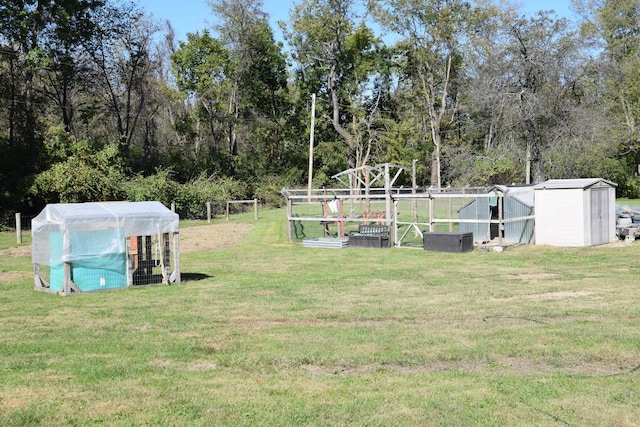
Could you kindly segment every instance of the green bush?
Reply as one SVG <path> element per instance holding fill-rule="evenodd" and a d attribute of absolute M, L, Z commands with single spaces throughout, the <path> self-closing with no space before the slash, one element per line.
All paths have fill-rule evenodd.
<path fill-rule="evenodd" d="M 75 144 L 71 155 L 62 162 L 55 163 L 48 169 L 37 175 L 31 188 L 32 195 L 39 198 L 48 203 L 55 202 L 71 203 L 82 202 L 120 200 L 123 196 L 121 189 L 123 174 L 118 164 L 117 149 L 116 145 L 108 145 L 94 153 L 85 141 L 80 141 Z"/>
<path fill-rule="evenodd" d="M 207 202 L 220 202 L 228 200 L 239 200 L 248 198 L 248 188 L 245 183 L 229 178 L 207 177 L 201 174 L 200 176 L 184 184 L 179 187 L 175 198 L 176 208 L 179 210 L 185 210 L 191 213 L 197 217 L 204 217 L 206 214 L 206 206 Z"/>
<path fill-rule="evenodd" d="M 640 198 L 640 177 L 636 176 L 627 178 L 623 183 L 619 183 L 618 192 L 617 196 L 623 198 L 636 199 Z"/>
<path fill-rule="evenodd" d="M 296 181 L 294 178 L 287 176 L 272 175 L 261 178 L 254 186 L 253 191 L 254 197 L 259 199 L 261 202 L 270 207 L 276 208 L 281 207 L 285 204 L 285 199 L 281 192 L 283 188 L 297 187 Z"/>
<path fill-rule="evenodd" d="M 130 201 L 148 201 L 152 200 L 162 202 L 165 206 L 169 206 L 176 198 L 176 196 L 179 192 L 180 184 L 172 179 L 172 171 L 167 169 L 157 170 L 155 174 L 145 177 L 141 175 L 137 175 L 122 184 L 126 199 Z"/>

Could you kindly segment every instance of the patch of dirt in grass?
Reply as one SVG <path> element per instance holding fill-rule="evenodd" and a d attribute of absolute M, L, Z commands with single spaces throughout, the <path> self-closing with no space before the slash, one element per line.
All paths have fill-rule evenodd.
<path fill-rule="evenodd" d="M 28 401 L 22 399 L 11 397 L 4 399 L 0 399 L 0 408 L 6 409 L 6 410 L 10 409 L 19 408 L 28 404 Z"/>
<path fill-rule="evenodd" d="M 557 274 L 549 273 L 530 273 L 528 274 L 521 274 L 510 276 L 512 277 L 516 280 L 529 281 L 533 281 L 533 280 L 537 281 L 542 280 L 553 279 L 557 277 L 558 275 Z"/>
<path fill-rule="evenodd" d="M 212 370 L 216 370 L 219 368 L 215 362 L 206 360 L 198 360 L 192 362 L 188 365 L 187 370 L 194 372 L 208 371 Z"/>
<path fill-rule="evenodd" d="M 589 291 L 559 291 L 557 292 L 548 292 L 536 294 L 521 295 L 502 298 L 498 298 L 502 301 L 511 301 L 519 299 L 542 300 L 558 300 L 588 296 L 595 294 L 595 292 Z"/>
<path fill-rule="evenodd" d="M 548 299 L 560 299 L 580 297 L 593 295 L 596 292 L 586 291 L 560 291 L 558 292 L 550 292 L 538 294 L 530 295 L 529 294 L 528 298 L 537 300 Z"/>
<path fill-rule="evenodd" d="M 26 256 L 31 256 L 31 246 L 29 245 L 24 245 L 26 246 L 11 247 L 6 249 L 0 250 L 0 257 L 9 256 L 13 257 Z"/>
<path fill-rule="evenodd" d="M 149 365 L 153 367 L 166 368 L 173 368 L 178 364 L 174 361 L 169 359 L 154 359 L 149 362 Z"/>
<path fill-rule="evenodd" d="M 560 373 L 589 376 L 611 376 L 629 373 L 632 369 L 617 366 L 580 361 L 573 363 L 565 363 L 560 367 L 545 361 L 525 358 L 503 358 L 499 360 L 489 361 L 485 360 L 471 361 L 436 361 L 423 365 L 408 366 L 404 365 L 380 364 L 367 364 L 359 366 L 321 365 L 305 365 L 301 367 L 313 376 L 330 376 L 335 375 L 346 376 L 372 372 L 380 369 L 394 371 L 407 375 L 419 375 L 428 373 L 452 371 L 471 373 L 479 373 L 513 371 L 525 376 L 531 375 L 552 374 Z"/>
<path fill-rule="evenodd" d="M 0 271 L 0 282 L 11 282 L 19 280 L 26 277 L 30 277 L 33 273 L 19 272 L 4 272 Z"/>
<path fill-rule="evenodd" d="M 180 252 L 185 253 L 204 252 L 222 248 L 232 246 L 241 242 L 246 234 L 253 228 L 252 224 L 228 222 L 182 228 L 180 230 Z"/>

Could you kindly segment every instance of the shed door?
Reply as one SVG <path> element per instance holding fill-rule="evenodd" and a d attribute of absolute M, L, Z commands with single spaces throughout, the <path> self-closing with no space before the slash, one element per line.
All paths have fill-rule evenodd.
<path fill-rule="evenodd" d="M 609 193 L 608 188 L 605 187 L 601 188 L 592 188 L 590 192 L 591 194 L 591 231 L 591 245 L 597 245 L 609 243 L 609 218 L 610 214 L 609 209 Z"/>

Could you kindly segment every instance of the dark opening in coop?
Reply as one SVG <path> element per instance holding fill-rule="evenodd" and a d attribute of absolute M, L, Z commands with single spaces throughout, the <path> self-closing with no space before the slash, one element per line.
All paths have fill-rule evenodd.
<path fill-rule="evenodd" d="M 144 285 L 171 282 L 170 262 L 172 242 L 169 233 L 160 235 L 146 236 L 134 236 L 129 238 L 127 251 L 128 253 L 128 263 L 133 285 Z"/>

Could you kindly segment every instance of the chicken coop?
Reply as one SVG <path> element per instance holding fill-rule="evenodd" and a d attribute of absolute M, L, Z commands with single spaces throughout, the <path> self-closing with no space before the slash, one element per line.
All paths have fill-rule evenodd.
<path fill-rule="evenodd" d="M 132 286 L 165 283 L 180 283 L 179 234 L 179 216 L 157 201 L 142 202 L 116 202 L 49 204 L 32 220 L 32 255 L 35 289 L 66 295 L 83 292 L 123 288 Z"/>

